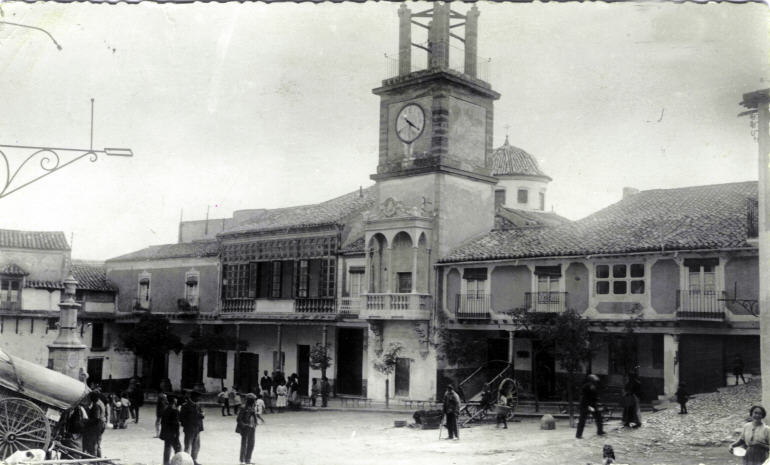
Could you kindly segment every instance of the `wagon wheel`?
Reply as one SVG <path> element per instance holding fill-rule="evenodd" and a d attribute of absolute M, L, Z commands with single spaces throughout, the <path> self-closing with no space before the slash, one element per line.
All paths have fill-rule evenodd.
<path fill-rule="evenodd" d="M 486 417 L 487 413 L 487 409 L 480 405 L 469 406 L 469 412 L 471 415 L 469 421 L 481 421 Z"/>
<path fill-rule="evenodd" d="M 0 399 L 0 460 L 3 460 L 18 450 L 39 449 L 47 450 L 51 439 L 51 428 L 43 410 L 33 403 L 27 400 L 19 398 Z"/>

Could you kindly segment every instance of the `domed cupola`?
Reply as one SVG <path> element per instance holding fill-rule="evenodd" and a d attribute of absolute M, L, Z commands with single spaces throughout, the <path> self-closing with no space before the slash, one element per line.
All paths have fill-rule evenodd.
<path fill-rule="evenodd" d="M 534 211 L 545 211 L 547 185 L 552 179 L 541 170 L 535 158 L 525 151 L 510 144 L 507 135 L 504 144 L 493 151 L 491 159 L 492 175 L 500 179 L 495 189 L 495 203 L 509 208 Z"/>

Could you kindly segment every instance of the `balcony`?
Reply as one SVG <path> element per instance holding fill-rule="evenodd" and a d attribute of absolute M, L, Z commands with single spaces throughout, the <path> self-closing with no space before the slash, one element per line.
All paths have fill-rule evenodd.
<path fill-rule="evenodd" d="M 361 309 L 360 318 L 377 319 L 396 319 L 419 320 L 426 320 L 430 319 L 432 308 L 432 300 L 431 296 L 427 294 L 405 293 L 380 293 L 378 294 L 366 294 L 362 295 L 364 302 L 364 308 Z"/>
<path fill-rule="evenodd" d="M 12 301 L 2 300 L 4 301 L 0 301 L 0 311 L 19 311 L 21 308 L 20 302 L 16 301 Z"/>
<path fill-rule="evenodd" d="M 151 311 L 152 305 L 152 299 L 146 299 L 133 298 L 132 311 L 135 312 L 147 312 Z"/>
<path fill-rule="evenodd" d="M 222 308 L 222 313 L 251 313 L 255 311 L 256 307 L 256 301 L 252 298 L 229 298 L 224 300 Z"/>
<path fill-rule="evenodd" d="M 357 315 L 360 313 L 362 305 L 362 297 L 341 297 L 339 300 L 339 313 L 344 316 L 352 316 Z"/>
<path fill-rule="evenodd" d="M 725 316 L 723 303 L 719 301 L 717 292 L 713 290 L 677 290 L 677 310 L 676 315 L 678 319 L 693 320 L 723 320 Z"/>
<path fill-rule="evenodd" d="M 561 313 L 565 311 L 566 308 L 567 292 L 528 292 L 526 295 L 526 307 L 529 312 L 540 313 Z"/>
<path fill-rule="evenodd" d="M 299 298 L 294 301 L 294 311 L 298 313 L 331 313 L 335 312 L 335 302 L 334 298 Z"/>
<path fill-rule="evenodd" d="M 456 294 L 456 318 L 461 319 L 488 319 L 490 316 L 490 294 L 469 293 L 471 294 Z"/>
<path fill-rule="evenodd" d="M 197 297 L 190 298 L 181 298 L 177 300 L 177 305 L 179 313 L 185 315 L 197 315 L 199 312 L 199 302 Z"/>

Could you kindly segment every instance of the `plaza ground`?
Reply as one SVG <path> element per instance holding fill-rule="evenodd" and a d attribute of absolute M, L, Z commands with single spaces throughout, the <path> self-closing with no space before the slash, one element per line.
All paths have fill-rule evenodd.
<path fill-rule="evenodd" d="M 460 441 L 439 440 L 439 430 L 422 430 L 408 427 L 394 428 L 394 420 L 414 421 L 408 413 L 348 411 L 304 411 L 265 415 L 267 423 L 258 427 L 253 461 L 259 465 L 352 465 L 399 464 L 409 465 L 442 464 L 474 465 L 541 464 L 546 465 L 600 463 L 603 444 L 610 444 L 614 447 L 618 463 L 639 464 L 678 464 L 739 465 L 739 459 L 729 455 L 725 445 L 685 446 L 668 443 L 665 437 L 647 437 L 660 434 L 653 429 L 630 430 L 620 427 L 619 422 L 610 422 L 605 437 L 596 437 L 594 426 L 589 424 L 582 440 L 574 439 L 574 431 L 565 420 L 559 420 L 554 431 L 540 430 L 538 419 L 525 419 L 509 424 L 508 430 L 496 429 L 493 422 L 460 429 Z M 103 439 L 104 456 L 120 459 L 120 464 L 160 464 L 162 456 L 162 442 L 154 437 L 154 404 L 142 408 L 139 424 L 130 423 L 125 430 L 106 430 Z M 206 408 L 205 430 L 202 434 L 199 461 L 202 465 L 229 465 L 238 463 L 239 437 L 235 432 L 235 416 L 222 417 L 217 408 Z M 681 416 L 681 429 L 688 429 L 688 416 Z M 446 429 L 440 434 L 446 438 Z"/>

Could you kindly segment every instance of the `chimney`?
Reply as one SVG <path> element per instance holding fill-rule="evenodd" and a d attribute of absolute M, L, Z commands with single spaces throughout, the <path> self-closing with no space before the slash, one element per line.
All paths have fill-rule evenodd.
<path fill-rule="evenodd" d="M 403 3 L 398 11 L 399 19 L 399 62 L 398 60 L 399 75 L 402 76 L 409 74 L 411 70 L 411 12 Z"/>
<path fill-rule="evenodd" d="M 624 200 L 633 196 L 639 193 L 640 191 L 639 189 L 631 187 L 623 187 L 622 195 L 622 199 Z"/>
<path fill-rule="evenodd" d="M 466 16 L 465 35 L 465 46 L 464 69 L 464 73 L 476 78 L 477 70 L 477 53 L 478 31 L 478 21 L 479 13 L 478 8 L 474 5 L 468 12 Z"/>

